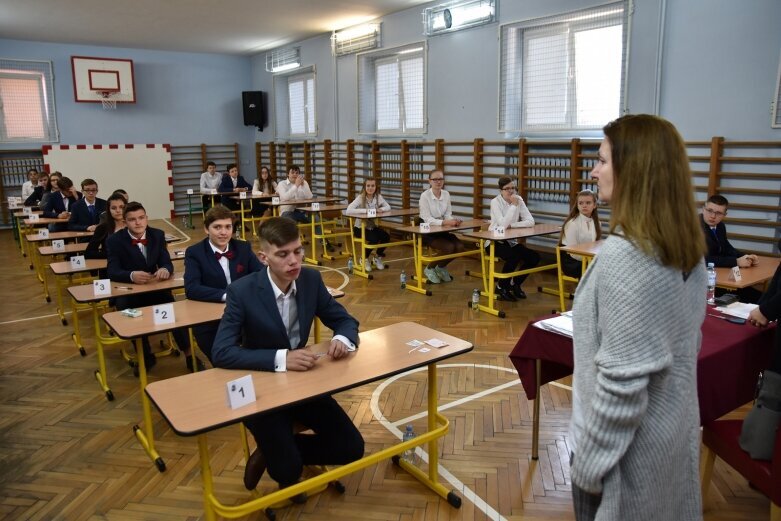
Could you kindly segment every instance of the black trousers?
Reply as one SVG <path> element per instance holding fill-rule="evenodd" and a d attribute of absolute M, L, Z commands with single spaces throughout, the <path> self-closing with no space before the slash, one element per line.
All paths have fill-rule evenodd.
<path fill-rule="evenodd" d="M 212 362 L 211 355 L 212 348 L 217 332 L 220 321 L 215 321 L 209 323 L 196 326 L 193 327 L 193 335 L 201 352 L 207 357 L 210 363 Z"/>
<path fill-rule="evenodd" d="M 528 248 L 524 245 L 519 243 L 512 246 L 506 241 L 495 241 L 495 255 L 505 261 L 501 273 L 508 273 L 522 269 L 529 269 L 535 267 L 539 264 L 540 258 L 539 254 L 535 251 Z M 501 279 L 498 286 L 506 288 L 510 286 L 510 281 L 519 286 L 525 281 L 528 275 L 522 275 L 507 279 Z"/>
<path fill-rule="evenodd" d="M 243 422 L 252 434 L 265 457 L 269 475 L 283 487 L 296 483 L 301 475 L 304 465 L 343 465 L 361 458 L 364 452 L 364 441 L 361 434 L 341 407 L 332 397 L 327 396 L 279 410 L 253 416 Z M 293 433 L 294 423 L 299 423 L 312 430 L 315 434 Z"/>
<path fill-rule="evenodd" d="M 176 301 L 170 291 L 161 291 L 131 296 L 123 296 L 117 297 L 115 307 L 119 310 L 169 303 Z M 189 340 L 189 336 L 186 328 L 177 328 L 171 332 L 177 345 L 180 349 L 189 350 L 190 345 Z M 151 353 L 151 347 L 147 335 L 142 338 L 144 355 L 149 356 Z"/>
<path fill-rule="evenodd" d="M 390 237 L 389 233 L 378 227 L 370 229 L 366 228 L 365 232 L 366 244 L 369 245 L 373 244 L 386 243 L 390 241 Z M 361 227 L 353 227 L 353 233 L 354 237 L 361 238 Z M 377 248 L 377 255 L 381 257 L 384 256 L 385 248 Z M 372 250 L 372 248 L 366 247 L 365 250 L 367 257 Z"/>
<path fill-rule="evenodd" d="M 579 279 L 582 275 L 582 262 L 574 258 L 565 252 L 560 252 L 561 265 L 563 273 L 568 276 Z"/>

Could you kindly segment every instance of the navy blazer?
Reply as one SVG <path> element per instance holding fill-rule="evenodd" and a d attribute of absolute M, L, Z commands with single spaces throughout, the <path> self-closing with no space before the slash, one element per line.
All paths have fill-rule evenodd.
<path fill-rule="evenodd" d="M 230 175 L 224 174 L 220 185 L 218 188 L 218 193 L 232 192 L 235 190 Z M 245 188 L 251 193 L 252 187 L 240 174 L 237 178 L 237 183 L 236 188 Z M 239 203 L 229 198 L 233 195 L 223 195 L 221 199 L 222 205 L 228 206 L 230 202 L 237 204 Z"/>
<path fill-rule="evenodd" d="M 107 211 L 107 201 L 97 198 L 94 203 L 95 210 L 93 216 L 90 216 L 87 200 L 83 197 L 69 208 L 71 213 L 68 224 L 68 229 L 74 231 L 85 231 L 89 226 L 99 224 L 101 213 Z"/>
<path fill-rule="evenodd" d="M 208 238 L 187 248 L 185 255 L 185 265 L 184 278 L 186 297 L 192 300 L 212 302 L 222 302 L 222 297 L 226 292 L 228 285 L 224 272 L 211 247 Z M 232 238 L 229 243 L 229 251 L 234 252 L 234 257 L 228 261 L 231 281 L 235 282 L 242 277 L 261 270 L 263 266 L 253 251 L 250 243 Z"/>
<path fill-rule="evenodd" d="M 146 233 L 147 245 L 146 243 L 147 256 L 145 260 L 138 246 L 131 243 L 132 238 L 127 229 L 122 230 L 109 236 L 107 240 L 107 270 L 109 278 L 113 281 L 132 283 L 130 275 L 132 271 L 143 271 L 154 274 L 159 268 L 166 268 L 173 276 L 174 270 L 166 245 L 165 233 L 161 230 L 148 227 Z"/>
<path fill-rule="evenodd" d="M 238 369 L 274 371 L 274 361 L 277 349 L 290 349 L 289 338 L 279 313 L 267 272 L 268 268 L 264 266 L 261 270 L 232 283 L 228 288 L 226 307 L 212 349 L 212 359 L 215 367 Z M 313 321 L 318 318 L 336 334 L 345 336 L 357 346 L 359 341 L 358 334 L 359 323 L 329 294 L 319 272 L 303 266 L 297 284 L 296 300 L 301 338 L 298 347 L 306 346 Z"/>
<path fill-rule="evenodd" d="M 727 238 L 726 227 L 724 223 L 720 222 L 715 229 L 716 235 L 714 236 L 713 231 L 700 214 L 700 222 L 704 233 L 707 246 L 706 263 L 714 263 L 715 267 L 733 267 L 737 265 L 737 259 L 744 255 L 730 244 Z"/>
<path fill-rule="evenodd" d="M 65 207 L 64 200 L 60 192 L 53 192 L 48 199 L 43 211 L 43 216 L 49 218 L 56 218 L 63 212 L 71 210 L 78 200 L 78 198 L 73 196 L 69 196 L 69 206 L 67 210 Z"/>

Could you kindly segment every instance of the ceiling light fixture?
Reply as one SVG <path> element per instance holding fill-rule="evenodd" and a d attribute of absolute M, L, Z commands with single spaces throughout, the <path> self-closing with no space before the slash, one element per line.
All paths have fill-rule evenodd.
<path fill-rule="evenodd" d="M 368 23 L 351 27 L 333 32 L 331 40 L 332 44 L 332 53 L 336 56 L 340 56 L 380 47 L 381 39 L 381 23 Z"/>
<path fill-rule="evenodd" d="M 277 49 L 266 53 L 266 70 L 273 73 L 286 71 L 295 69 L 301 66 L 300 51 L 300 47 L 291 47 L 287 48 Z"/>
<path fill-rule="evenodd" d="M 496 0 L 463 0 L 446 3 L 427 8 L 423 12 L 424 35 L 431 36 L 491 23 L 496 21 Z"/>

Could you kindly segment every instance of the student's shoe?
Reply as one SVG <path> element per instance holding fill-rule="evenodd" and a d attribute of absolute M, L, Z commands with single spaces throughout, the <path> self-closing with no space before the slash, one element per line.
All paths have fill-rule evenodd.
<path fill-rule="evenodd" d="M 384 270 L 385 268 L 383 261 L 377 256 L 376 255 L 373 259 L 373 263 L 377 270 Z"/>
<path fill-rule="evenodd" d="M 302 492 L 289 498 L 292 503 L 300 505 L 305 504 L 308 498 L 307 492 Z M 296 484 L 297 482 L 292 483 L 288 484 L 279 483 L 279 488 L 280 490 Z"/>
<path fill-rule="evenodd" d="M 511 290 L 513 295 L 518 299 L 525 299 L 528 297 L 522 289 L 520 285 L 513 285 Z"/>
<path fill-rule="evenodd" d="M 262 451 L 258 448 L 250 455 L 245 467 L 244 478 L 244 485 L 247 490 L 254 490 L 257 486 L 266 468 L 266 461 Z"/>
<path fill-rule="evenodd" d="M 197 371 L 193 371 L 193 363 L 191 355 L 185 355 L 186 364 L 188 371 L 192 373 Z M 196 363 L 195 367 L 196 367 L 198 372 L 206 370 L 206 366 L 204 365 L 203 361 L 196 357 Z"/>
<path fill-rule="evenodd" d="M 433 269 L 435 269 L 438 276 L 443 282 L 450 282 L 454 279 L 452 277 L 446 268 L 441 266 L 437 266 Z"/>
<path fill-rule="evenodd" d="M 156 364 L 157 363 L 157 359 L 154 354 L 144 354 L 144 362 L 146 371 L 148 371 L 152 369 Z"/>
<path fill-rule="evenodd" d="M 362 265 L 365 272 L 367 272 L 367 273 L 372 271 L 371 263 L 367 261 L 368 262 L 364 262 L 364 259 L 360 259 L 359 265 L 360 264 Z"/>
<path fill-rule="evenodd" d="M 509 289 L 505 288 L 497 288 L 495 291 L 500 300 L 511 302 L 517 302 L 516 297 L 511 293 Z"/>
<path fill-rule="evenodd" d="M 335 248 L 334 244 L 329 241 L 326 241 L 326 250 L 329 252 L 335 252 L 336 250 L 336 246 Z"/>
<path fill-rule="evenodd" d="M 426 267 L 424 270 L 424 273 L 430 283 L 436 284 L 441 283 L 441 279 L 439 277 L 435 268 Z"/>

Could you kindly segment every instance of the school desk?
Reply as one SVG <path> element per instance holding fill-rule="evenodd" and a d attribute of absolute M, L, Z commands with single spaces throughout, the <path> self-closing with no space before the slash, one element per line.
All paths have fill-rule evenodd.
<path fill-rule="evenodd" d="M 564 304 L 565 297 L 574 297 L 574 293 L 567 294 L 564 290 L 564 281 L 576 282 L 580 279 L 578 279 L 565 275 L 561 266 L 561 252 L 565 252 L 572 255 L 572 254 L 581 256 L 582 273 L 585 273 L 589 263 L 594 256 L 596 256 L 604 243 L 604 239 L 595 241 L 568 246 L 557 246 L 556 251 L 556 256 L 558 280 L 558 292 L 554 292 L 559 296 L 560 302 L 559 312 L 567 311 Z M 541 291 L 545 292 L 544 287 Z"/>
<path fill-rule="evenodd" d="M 766 284 L 773 276 L 781 261 L 780 258 L 764 256 L 758 256 L 758 264 L 747 268 L 740 268 L 741 278 L 740 282 L 731 279 L 731 272 L 732 268 L 715 268 L 717 279 L 717 286 L 723 288 L 731 290 L 740 289 L 759 284 Z"/>
<path fill-rule="evenodd" d="M 471 343 L 417 323 L 403 322 L 360 333 L 360 347 L 340 361 L 321 356 L 314 368 L 305 372 L 272 372 L 214 369 L 155 382 L 147 386 L 146 392 L 176 434 L 183 436 L 198 436 L 205 514 L 206 520 L 213 520 L 218 516 L 233 518 L 244 516 L 254 511 L 267 510 L 277 503 L 300 493 L 313 491 L 334 480 L 390 458 L 455 507 L 460 507 L 461 498 L 441 484 L 438 477 L 439 439 L 448 432 L 449 422 L 438 410 L 437 362 L 472 351 Z M 315 397 L 329 395 L 353 388 L 413 369 L 426 366 L 428 371 L 427 400 L 428 430 L 405 442 L 398 443 L 346 465 L 334 468 L 297 484 L 235 506 L 223 505 L 215 494 L 208 453 L 207 432 L 242 421 L 249 416 L 288 406 Z M 227 406 L 227 383 L 248 374 L 252 375 L 257 400 L 236 410 Z M 404 451 L 428 443 L 428 473 L 399 458 Z M 422 353 L 420 348 L 411 350 L 408 341 L 439 338 L 449 345 Z M 313 352 L 320 353 L 327 351 L 329 343 L 323 342 L 309 347 Z"/>
<path fill-rule="evenodd" d="M 231 198 L 240 202 L 240 210 L 241 238 L 245 240 L 245 227 L 247 223 L 250 223 L 254 237 L 257 236 L 256 227 L 256 223 L 261 223 L 269 217 L 261 216 L 256 217 L 252 213 L 253 206 L 255 201 L 263 201 L 270 202 L 273 196 L 247 191 L 245 198 L 242 199 L 238 192 L 231 197 Z M 250 208 L 245 208 L 246 202 L 250 202 Z"/>
<path fill-rule="evenodd" d="M 323 264 L 318 258 L 318 241 L 323 249 L 322 258 L 329 260 L 334 260 L 351 256 L 349 249 L 332 256 L 327 249 L 327 241 L 330 239 L 335 239 L 352 235 L 350 231 L 338 231 L 329 229 L 328 226 L 335 226 L 339 224 L 338 220 L 324 220 L 322 213 L 332 211 L 340 211 L 347 208 L 347 204 L 326 204 L 320 205 L 316 211 L 311 204 L 298 209 L 308 213 L 310 218 L 311 246 L 311 250 L 308 256 L 305 256 L 304 261 L 319 266 Z M 321 233 L 317 235 L 316 230 L 317 225 L 321 225 Z"/>
<path fill-rule="evenodd" d="M 47 272 L 48 274 L 47 266 L 54 257 L 61 255 L 81 254 L 87 249 L 88 242 L 74 243 L 68 243 L 58 250 L 52 246 L 41 246 L 35 247 L 36 242 L 30 241 L 30 251 L 33 252 L 33 260 L 36 270 L 36 274 L 43 287 L 44 295 L 46 302 L 51 302 Z M 91 236 L 93 232 L 56 232 L 59 234 L 69 234 L 82 233 L 86 237 Z M 62 240 L 67 240 L 70 238 L 65 238 Z M 76 237 L 70 237 L 71 239 Z"/>
<path fill-rule="evenodd" d="M 46 226 L 50 224 L 63 223 L 67 223 L 67 219 L 45 218 L 46 217 L 39 217 L 37 221 L 33 221 L 28 218 L 18 221 L 24 226 L 19 228 L 20 237 L 23 237 L 28 234 L 32 233 L 35 228 Z M 30 251 L 30 246 L 27 241 L 21 240 L 24 248 L 23 256 L 28 258 L 30 261 L 29 266 L 30 270 L 35 269 L 32 258 L 34 252 Z"/>
<path fill-rule="evenodd" d="M 386 211 L 378 211 L 376 217 L 377 218 L 367 219 L 367 211 L 363 209 L 342 212 L 343 215 L 349 217 L 349 228 L 351 232 L 352 250 L 357 258 L 363 259 L 363 263 L 359 263 L 356 258 L 354 265 L 353 274 L 366 278 L 370 280 L 374 277 L 365 270 L 367 261 L 366 248 L 371 247 L 371 249 L 384 248 L 405 245 L 414 245 L 414 239 L 409 239 L 369 245 L 366 241 L 366 222 L 373 219 L 377 221 L 393 217 L 405 217 L 419 214 L 419 208 L 410 208 L 408 209 L 393 209 Z M 361 236 L 356 238 L 352 232 L 356 218 L 361 220 Z"/>

